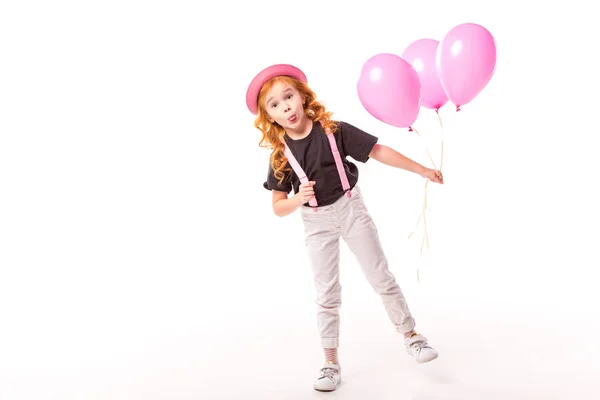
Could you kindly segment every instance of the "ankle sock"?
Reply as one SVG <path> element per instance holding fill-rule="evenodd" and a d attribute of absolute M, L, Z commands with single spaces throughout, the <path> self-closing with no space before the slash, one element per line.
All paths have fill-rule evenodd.
<path fill-rule="evenodd" d="M 328 363 L 339 364 L 337 348 L 328 348 L 324 349 L 326 363 Z"/>

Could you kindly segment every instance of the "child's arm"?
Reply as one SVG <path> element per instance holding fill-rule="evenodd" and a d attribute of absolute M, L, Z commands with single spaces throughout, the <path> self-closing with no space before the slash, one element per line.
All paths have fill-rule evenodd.
<path fill-rule="evenodd" d="M 369 155 L 369 157 L 374 159 L 384 164 L 394 167 L 403 169 L 417 174 L 423 177 L 439 183 L 443 183 L 443 179 L 440 172 L 425 167 L 401 154 L 393 149 L 384 145 L 375 144 Z"/>
<path fill-rule="evenodd" d="M 310 200 L 314 195 L 313 185 L 316 183 L 312 181 L 308 183 L 300 185 L 299 192 L 290 198 L 288 198 L 288 194 L 282 191 L 272 190 L 272 201 L 274 213 L 278 216 L 282 217 L 291 214 L 298 208 Z"/>
<path fill-rule="evenodd" d="M 301 204 L 299 198 L 297 194 L 289 198 L 287 193 L 282 191 L 272 190 L 272 201 L 274 213 L 278 216 L 282 217 L 290 214 L 296 210 Z"/>

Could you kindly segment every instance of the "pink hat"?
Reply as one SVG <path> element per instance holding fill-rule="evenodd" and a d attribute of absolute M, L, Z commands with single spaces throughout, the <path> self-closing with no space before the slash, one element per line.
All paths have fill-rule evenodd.
<path fill-rule="evenodd" d="M 304 73 L 300 69 L 288 64 L 277 64 L 266 68 L 257 74 L 251 82 L 247 90 L 246 97 L 247 108 L 255 115 L 258 113 L 258 95 L 263 85 L 270 79 L 276 76 L 289 76 L 299 80 L 307 84 L 307 79 Z"/>

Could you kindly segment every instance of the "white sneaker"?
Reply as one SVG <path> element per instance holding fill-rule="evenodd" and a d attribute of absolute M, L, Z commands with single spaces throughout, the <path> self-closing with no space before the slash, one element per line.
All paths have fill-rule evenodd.
<path fill-rule="evenodd" d="M 341 369 L 340 365 L 331 363 L 326 363 L 322 369 L 321 367 L 319 378 L 314 382 L 313 386 L 315 390 L 327 392 L 334 391 L 338 388 L 337 387 L 341 382 Z"/>
<path fill-rule="evenodd" d="M 423 363 L 431 361 L 438 357 L 437 351 L 427 344 L 427 339 L 423 336 L 418 334 L 406 339 L 405 340 L 405 344 L 407 353 L 412 356 L 416 359 L 417 363 Z"/>

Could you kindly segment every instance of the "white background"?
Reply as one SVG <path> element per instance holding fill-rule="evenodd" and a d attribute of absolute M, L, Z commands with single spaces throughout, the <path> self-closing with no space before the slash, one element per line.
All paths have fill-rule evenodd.
<path fill-rule="evenodd" d="M 342 243 L 343 296 L 340 359 L 344 369 L 344 384 L 333 396 L 349 399 L 591 399 L 598 395 L 599 318 L 597 284 L 599 224 L 597 185 L 599 63 L 597 56 L 598 24 L 585 2 L 370 1 L 354 5 L 342 1 L 260 2 L 137 1 L 57 2 L 4 1 L 0 9 L 0 399 L 293 399 L 326 398 L 311 388 L 323 358 L 318 342 L 313 287 L 304 250 L 300 215 L 278 218 L 271 212 L 270 193 L 263 189 L 269 152 L 258 147 L 260 136 L 244 103 L 247 84 L 259 70 L 273 63 L 291 63 L 305 70 L 311 86 L 335 116 L 378 136 L 381 142 L 430 167 L 424 144 L 439 163 L 441 138 L 444 142 L 444 186 L 430 184 L 428 219 L 430 250 L 418 258 L 422 226 L 409 241 L 423 202 L 423 179 L 372 161 L 360 165 L 360 184 L 394 272 L 422 331 L 441 354 L 435 362 L 419 366 L 409 358 L 377 298 Z M 360 104 L 355 87 L 363 62 L 379 52 L 401 53 L 410 42 L 424 37 L 440 40 L 450 28 L 464 22 L 480 23 L 496 38 L 498 59 L 495 76 L 481 94 L 457 114 L 449 102 L 441 111 L 443 132 L 432 110 L 421 111 L 415 126 L 423 136 L 376 121 Z"/>

